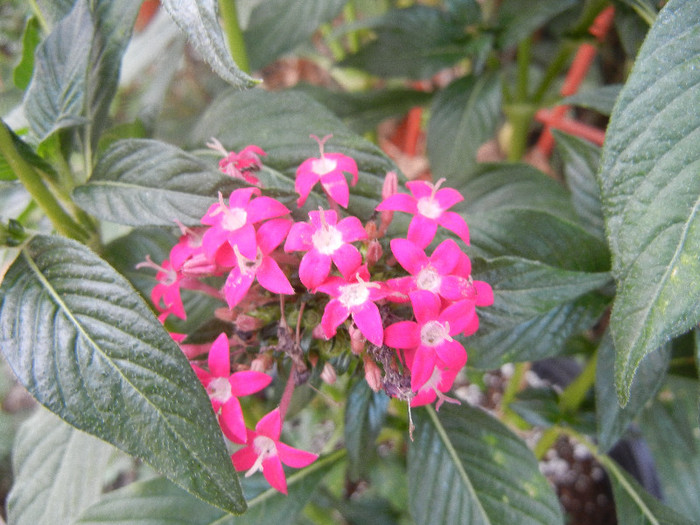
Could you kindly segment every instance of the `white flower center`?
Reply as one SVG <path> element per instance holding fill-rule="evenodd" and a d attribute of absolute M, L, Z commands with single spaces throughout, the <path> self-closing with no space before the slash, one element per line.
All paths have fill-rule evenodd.
<path fill-rule="evenodd" d="M 369 283 L 361 282 L 347 285 L 341 287 L 341 292 L 339 300 L 346 308 L 349 308 L 363 304 L 368 300 L 370 295 L 368 287 Z"/>
<path fill-rule="evenodd" d="M 423 345 L 431 347 L 437 346 L 445 341 L 453 341 L 449 334 L 449 324 L 433 320 L 426 323 L 421 327 L 420 338 Z"/>
<path fill-rule="evenodd" d="M 263 435 L 257 435 L 253 441 L 253 448 L 258 457 L 252 467 L 245 473 L 245 477 L 249 477 L 256 472 L 262 471 L 262 463 L 266 458 L 277 456 L 277 451 L 275 441 L 268 437 Z"/>
<path fill-rule="evenodd" d="M 438 202 L 431 197 L 424 197 L 418 200 L 417 204 L 417 208 L 420 214 L 428 218 L 433 219 L 439 218 L 443 211 Z"/>
<path fill-rule="evenodd" d="M 217 377 L 212 379 L 207 388 L 207 392 L 210 398 L 211 399 L 219 401 L 223 403 L 227 401 L 231 398 L 232 394 L 231 385 L 227 377 Z"/>
<path fill-rule="evenodd" d="M 231 209 L 225 208 L 223 210 L 224 215 L 221 222 L 223 228 L 228 231 L 233 231 L 237 230 L 246 224 L 247 218 L 247 214 L 245 210 L 240 208 L 235 208 Z"/>
<path fill-rule="evenodd" d="M 322 156 L 322 157 L 318 159 L 314 159 L 312 162 L 312 170 L 316 175 L 322 176 L 335 170 L 337 166 L 337 161 L 332 159 L 327 158 Z"/>
<path fill-rule="evenodd" d="M 335 227 L 331 225 L 323 225 L 322 227 L 314 232 L 312 236 L 312 242 L 315 248 L 321 253 L 325 255 L 331 255 L 342 246 L 343 242 L 341 232 Z"/>
<path fill-rule="evenodd" d="M 240 251 L 237 245 L 233 246 L 234 253 L 236 257 L 238 267 L 240 271 L 243 275 L 256 274 L 258 269 L 262 262 L 263 255 L 259 247 L 257 250 L 256 259 L 249 259 L 240 253 Z"/>
<path fill-rule="evenodd" d="M 416 284 L 419 289 L 433 292 L 437 292 L 439 290 L 441 283 L 441 276 L 436 272 L 434 268 L 428 265 L 419 272 L 416 278 Z"/>

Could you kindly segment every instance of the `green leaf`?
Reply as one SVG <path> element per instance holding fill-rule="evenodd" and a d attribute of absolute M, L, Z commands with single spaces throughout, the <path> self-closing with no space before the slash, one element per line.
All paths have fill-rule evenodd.
<path fill-rule="evenodd" d="M 605 232 L 603 215 L 599 189 L 596 174 L 600 165 L 600 148 L 589 142 L 553 129 L 556 140 L 557 147 L 564 160 L 564 174 L 567 185 L 571 193 L 571 200 L 574 209 L 580 218 L 582 224 L 587 231 L 600 239 L 605 239 Z"/>
<path fill-rule="evenodd" d="M 659 501 L 651 495 L 620 467 L 608 458 L 604 465 L 611 482 L 615 504 L 618 523 L 645 525 L 691 525 L 696 522 L 687 519 Z"/>
<path fill-rule="evenodd" d="M 108 110 L 117 87 L 121 57 L 130 37 L 133 24 L 141 4 L 141 0 L 126 0 L 119 2 L 78 0 L 68 15 L 61 19 L 50 34 L 37 48 L 34 74 L 26 95 L 24 109 L 32 130 L 38 141 L 42 142 L 57 130 L 86 123 L 91 125 L 90 134 L 92 146 L 96 145 L 99 134 L 106 122 Z"/>
<path fill-rule="evenodd" d="M 522 322 L 544 314 L 557 307 L 604 286 L 612 280 L 607 272 L 595 273 L 569 271 L 539 262 L 516 257 L 500 257 L 488 261 L 478 258 L 472 259 L 472 275 L 475 279 L 489 283 L 494 291 L 494 305 L 478 310 L 482 328 L 492 329 L 516 326 Z"/>
<path fill-rule="evenodd" d="M 99 499 L 108 458 L 113 449 L 106 443 L 75 429 L 44 409 L 39 409 L 32 417 L 23 423 L 17 435 L 13 456 L 14 483 L 8 498 L 8 521 L 15 525 L 70 525 L 81 512 Z"/>
<path fill-rule="evenodd" d="M 184 492 L 163 478 L 133 484 L 107 495 L 86 511 L 75 525 L 268 525 L 272 523 L 293 523 L 293 519 L 303 508 L 324 476 L 342 459 L 344 452 L 340 451 L 320 458 L 311 465 L 288 477 L 288 497 L 272 489 L 266 490 L 249 500 L 249 508 L 246 514 L 236 517 L 225 514 Z M 249 482 L 245 479 L 244 486 Z"/>
<path fill-rule="evenodd" d="M 533 361 L 562 354 L 566 346 L 567 340 L 571 337 L 591 328 L 600 318 L 609 302 L 607 298 L 595 292 L 581 297 L 571 302 L 557 306 L 546 313 L 530 319 L 515 326 L 497 327 L 481 329 L 474 335 L 465 340 L 465 345 L 468 351 L 470 366 L 480 369 L 490 370 L 511 362 Z M 479 310 L 479 316 L 481 317 L 488 308 Z"/>
<path fill-rule="evenodd" d="M 562 101 L 563 104 L 578 106 L 594 110 L 603 115 L 608 116 L 612 113 L 615 103 L 621 91 L 623 86 L 619 84 L 613 84 L 595 87 L 597 88 L 588 89 L 565 98 Z"/>
<path fill-rule="evenodd" d="M 183 2 L 175 0 L 163 0 L 162 4 L 182 32 L 187 35 L 189 41 L 209 65 L 216 74 L 236 88 L 241 89 L 253 87 L 257 82 L 236 65 L 229 52 L 220 26 L 218 21 L 217 0 L 200 0 L 196 2 Z"/>
<path fill-rule="evenodd" d="M 142 458 L 177 484 L 211 504 L 237 514 L 245 510 L 245 503 L 208 398 L 183 354 L 126 280 L 81 244 L 59 237 L 39 235 L 30 241 L 7 273 L 0 289 L 0 338 L 3 352 L 18 379 L 38 401 L 75 427 L 97 436 L 131 454 Z"/>
<path fill-rule="evenodd" d="M 350 128 L 357 133 L 365 133 L 369 131 L 374 131 L 381 122 L 391 117 L 404 116 L 412 107 L 426 105 L 432 98 L 432 94 L 415 90 L 394 88 L 357 92 L 347 92 L 331 91 L 325 88 L 309 85 L 294 88 L 309 95 L 326 106 Z"/>
<path fill-rule="evenodd" d="M 257 70 L 269 64 L 274 60 L 282 55 L 292 51 L 301 44 L 306 43 L 322 23 L 328 22 L 335 18 L 340 12 L 347 0 L 306 0 L 302 2 L 290 0 L 265 0 L 256 4 L 249 16 L 249 20 L 244 28 L 244 38 L 251 68 Z"/>
<path fill-rule="evenodd" d="M 450 13 L 438 8 L 421 5 L 416 5 L 402 9 L 392 9 L 369 25 L 377 37 L 359 51 L 340 62 L 339 66 L 358 68 L 380 76 L 406 77 L 416 79 L 427 78 L 465 58 L 470 50 L 472 39 L 464 30 L 464 22 Z"/>
<path fill-rule="evenodd" d="M 493 137 L 501 117 L 501 84 L 499 75 L 495 73 L 488 73 L 483 75 L 462 77 L 454 81 L 436 96 L 431 107 L 431 114 L 427 134 L 427 153 L 435 180 L 445 177 L 449 181 L 456 180 L 461 182 L 473 176 L 476 168 L 476 156 L 478 148 Z"/>
<path fill-rule="evenodd" d="M 76 2 L 76 0 L 37 0 L 36 2 L 42 16 L 50 26 L 54 26 L 57 23 L 69 13 Z"/>
<path fill-rule="evenodd" d="M 639 420 L 639 426 L 655 460 L 655 466 L 661 482 L 666 503 L 671 507 L 695 522 L 700 521 L 700 501 L 697 496 L 697 488 L 700 484 L 700 437 L 698 433 L 697 403 L 698 381 L 679 377 L 669 377 L 666 383 L 653 401 L 646 406 Z"/>
<path fill-rule="evenodd" d="M 549 0 L 545 2 L 533 2 L 529 0 L 504 0 L 499 9 L 499 21 L 498 26 L 502 28 L 497 40 L 499 48 L 505 49 L 515 45 L 526 38 L 553 18 L 578 4 L 577 0 Z"/>
<path fill-rule="evenodd" d="M 219 139 L 226 148 L 238 150 L 250 144 L 256 144 L 266 151 L 265 164 L 274 170 L 272 178 L 261 171 L 260 178 L 266 187 L 278 188 L 293 192 L 296 169 L 307 158 L 319 156 L 318 144 L 308 136 L 313 133 L 319 137 L 329 134 L 334 135 L 325 145 L 325 152 L 340 152 L 353 158 L 359 167 L 359 183 L 352 189 L 348 211 L 363 219 L 369 218 L 377 205 L 385 175 L 390 170 L 398 171 L 397 167 L 377 146 L 353 133 L 335 116 L 326 108 L 306 95 L 298 92 L 268 92 L 261 90 L 250 90 L 245 92 L 227 91 L 212 102 L 193 132 L 193 143 L 202 144 L 213 136 Z M 311 192 L 321 199 L 318 203 L 325 201 L 321 193 Z M 318 184 L 315 189 L 320 192 Z"/>
<path fill-rule="evenodd" d="M 0 122 L 7 130 L 12 138 L 13 144 L 16 150 L 26 162 L 35 168 L 43 172 L 52 179 L 56 180 L 57 176 L 53 167 L 36 153 L 31 146 L 26 143 L 9 128 L 4 122 Z M 16 180 L 16 176 L 4 156 L 0 153 L 0 181 Z"/>
<path fill-rule="evenodd" d="M 692 108 L 700 106 L 700 88 L 697 71 L 700 66 L 700 3 L 690 0 L 672 0 L 662 9 L 643 46 L 627 83 L 618 100 L 608 128 L 599 180 L 607 231 L 613 258 L 613 272 L 620 284 L 611 316 L 611 329 L 617 353 L 616 368 L 616 385 L 620 403 L 626 403 L 634 374 L 643 357 L 673 337 L 686 331 L 700 321 L 700 237 L 700 178 L 697 173 L 700 162 L 700 114 Z"/>
<path fill-rule="evenodd" d="M 89 181 L 74 190 L 73 197 L 78 205 L 98 218 L 127 225 L 174 225 L 175 218 L 186 225 L 199 225 L 202 217 L 217 198 L 218 190 L 227 197 L 230 192 L 247 184 L 219 172 L 214 166 L 176 147 L 159 141 L 147 139 L 126 139 L 115 142 L 99 160 Z"/>
<path fill-rule="evenodd" d="M 375 442 L 383 423 L 390 399 L 382 392 L 373 392 L 364 380 L 359 380 L 351 388 L 347 399 L 345 413 L 345 445 L 347 449 L 349 462 L 348 471 L 349 478 L 354 481 L 368 473 L 372 453 L 375 449 Z"/>
<path fill-rule="evenodd" d="M 649 355 L 641 362 L 633 383 L 629 403 L 623 408 L 611 401 L 615 398 L 614 373 L 615 351 L 610 335 L 606 332 L 606 336 L 599 347 L 595 387 L 598 446 L 603 452 L 611 449 L 650 399 L 654 397 L 664 381 L 670 358 L 671 345 L 666 345 L 660 350 Z"/>
<path fill-rule="evenodd" d="M 13 81 L 16 87 L 23 90 L 26 89 L 30 82 L 34 66 L 34 54 L 37 46 L 41 40 L 39 23 L 37 18 L 33 16 L 27 19 L 22 39 L 22 53 L 20 61 L 15 67 L 13 71 Z"/>
<path fill-rule="evenodd" d="M 417 411 L 415 437 L 408 450 L 408 472 L 411 515 L 417 524 L 496 524 L 509 523 L 530 524 L 563 524 L 563 518 L 557 498 L 546 479 L 539 471 L 537 461 L 525 443 L 497 420 L 482 410 L 465 405 L 457 406 L 445 404 L 437 414 L 432 408 Z"/>
<path fill-rule="evenodd" d="M 569 222 L 576 222 L 578 217 L 571 205 L 571 197 L 563 185 L 534 167 L 521 163 L 490 163 L 477 165 L 471 178 L 454 182 L 456 187 L 464 197 L 464 201 L 455 206 L 454 210 L 475 216 L 494 211 L 505 212 L 512 210 L 529 210 L 549 213 Z"/>

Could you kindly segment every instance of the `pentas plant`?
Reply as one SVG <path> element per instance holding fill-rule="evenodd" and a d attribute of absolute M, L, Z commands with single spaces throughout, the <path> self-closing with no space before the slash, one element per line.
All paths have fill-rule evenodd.
<path fill-rule="evenodd" d="M 204 291 L 221 299 L 228 307 L 217 311 L 218 318 L 232 322 L 232 336 L 222 332 L 213 343 L 194 351 L 181 334 L 172 334 L 189 358 L 208 352 L 206 364 L 196 360 L 191 364 L 210 398 L 224 436 L 242 448 L 232 454 L 233 467 L 249 476 L 260 470 L 272 487 L 286 494 L 287 486 L 282 464 L 298 469 L 311 464 L 317 455 L 292 448 L 280 441 L 282 425 L 294 387 L 309 379 L 309 367 L 319 367 L 321 379 L 332 382 L 336 375 L 325 342 L 338 337 L 362 363 L 369 387 L 409 403 L 409 407 L 460 402 L 446 395 L 467 360 L 467 352 L 457 336 L 471 336 L 478 328 L 477 308 L 491 305 L 494 295 L 488 283 L 472 280 L 470 259 L 463 250 L 470 240 L 465 219 L 448 209 L 464 198 L 455 190 L 421 180 L 406 183 L 411 194 L 398 193 L 396 173 L 387 174 L 381 202 L 376 206 L 378 224 L 372 220 L 366 223 L 345 211 L 349 203 L 348 175 L 353 186 L 359 177 L 356 161 L 341 153 L 326 153 L 323 148 L 330 137 L 313 137 L 319 144 L 320 156 L 303 161 L 296 172 L 297 213 L 309 219 L 294 221 L 292 211 L 277 199 L 265 195 L 256 175 L 265 152 L 253 144 L 238 152 L 228 151 L 214 138 L 208 145 L 225 156 L 218 166 L 222 172 L 254 184 L 217 197 L 195 229 L 180 225 L 182 235 L 166 260 L 157 265 L 149 259 L 138 266 L 158 269 L 151 298 L 162 322 L 172 315 L 187 318 L 180 292 L 184 289 Z M 280 358 L 289 357 L 292 369 L 279 406 L 258 421 L 254 430 L 248 429 L 240 398 L 262 392 L 282 370 Z M 413 214 L 406 238 L 388 238 L 387 233 L 395 211 Z M 313 187 L 320 182 L 330 209 L 302 210 Z M 276 326 L 277 341 L 264 345 L 259 337 L 266 323 Z M 443 240 L 430 250 L 440 226 L 457 237 Z M 285 307 L 297 306 L 297 326 L 289 327 Z M 301 336 L 308 331 L 316 343 L 302 350 Z M 249 333 L 251 328 L 257 333 L 246 340 L 236 334 Z M 213 278 L 222 283 L 218 289 L 208 284 Z"/>

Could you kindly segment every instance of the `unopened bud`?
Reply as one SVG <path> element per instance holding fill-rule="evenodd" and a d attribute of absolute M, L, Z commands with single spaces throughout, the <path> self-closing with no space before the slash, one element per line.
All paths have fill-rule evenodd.
<path fill-rule="evenodd" d="M 350 341 L 351 349 L 354 354 L 359 355 L 364 351 L 366 339 L 359 329 L 352 323 L 348 328 L 348 332 L 350 336 Z"/>
<path fill-rule="evenodd" d="M 384 182 L 382 192 L 382 199 L 385 200 L 398 192 L 398 178 L 396 172 L 391 171 L 387 173 Z M 386 232 L 393 218 L 394 212 L 390 210 L 385 210 L 380 212 L 380 222 L 379 233 L 382 237 Z"/>
<path fill-rule="evenodd" d="M 368 267 L 372 267 L 373 265 L 377 263 L 382 256 L 383 252 L 381 245 L 378 240 L 371 240 L 368 245 L 366 255 L 366 262 Z"/>
<path fill-rule="evenodd" d="M 328 337 L 326 337 L 325 333 L 321 324 L 317 324 L 312 331 L 312 337 L 316 339 L 324 340 L 328 340 Z"/>
<path fill-rule="evenodd" d="M 366 354 L 363 358 L 364 364 L 365 375 L 365 379 L 368 385 L 373 391 L 377 392 L 382 389 L 382 374 L 381 370 L 374 360 Z"/>
<path fill-rule="evenodd" d="M 322 371 L 320 377 L 326 384 L 333 385 L 336 381 L 337 377 L 336 372 L 334 368 L 331 364 L 327 362 L 324 366 Z"/>
<path fill-rule="evenodd" d="M 182 266 L 182 274 L 191 277 L 199 277 L 208 276 L 218 273 L 219 268 L 216 264 L 212 262 L 202 253 L 193 256 L 185 261 Z"/>
<path fill-rule="evenodd" d="M 245 332 L 250 332 L 258 330 L 264 325 L 261 320 L 251 316 L 241 313 L 236 317 L 235 322 L 236 326 L 240 331 Z"/>
<path fill-rule="evenodd" d="M 265 372 L 271 368 L 273 364 L 273 359 L 271 355 L 267 354 L 261 354 L 252 361 L 250 365 L 250 370 L 258 372 Z"/>

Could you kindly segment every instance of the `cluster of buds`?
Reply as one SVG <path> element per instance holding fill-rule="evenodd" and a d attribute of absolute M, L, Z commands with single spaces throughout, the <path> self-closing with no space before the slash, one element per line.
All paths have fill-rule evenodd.
<path fill-rule="evenodd" d="M 359 170 L 353 159 L 341 153 L 324 153 L 325 140 L 312 136 L 319 143 L 320 155 L 302 162 L 296 173 L 297 209 L 301 209 L 318 183 L 328 200 L 328 208 L 307 211 L 308 220 L 294 222 L 290 209 L 279 200 L 262 194 L 260 180 L 255 176 L 265 152 L 257 146 L 248 146 L 239 153 L 226 151 L 214 138 L 209 146 L 225 155 L 218 168 L 228 175 L 245 180 L 252 185 L 233 191 L 227 199 L 220 193 L 195 229 L 181 226 L 182 236 L 160 266 L 149 260 L 141 265 L 157 268 L 157 283 L 151 295 L 163 323 L 170 315 L 186 319 L 180 290 L 193 289 L 219 297 L 228 307 L 217 316 L 232 322 L 234 335 L 222 334 L 208 347 L 208 371 L 194 363 L 195 372 L 206 389 L 226 438 L 245 446 L 231 456 L 235 467 L 248 475 L 260 470 L 273 487 L 286 493 L 286 483 L 281 463 L 297 468 L 308 465 L 317 457 L 279 442 L 281 426 L 294 384 L 309 378 L 308 367 L 321 366 L 321 379 L 334 382 L 336 374 L 323 350 L 333 338 L 343 340 L 348 354 L 361 357 L 369 386 L 417 406 L 431 403 L 458 402 L 445 395 L 467 360 L 466 350 L 454 336 L 474 334 L 478 327 L 476 308 L 492 304 L 493 294 L 488 283 L 472 280 L 470 260 L 459 246 L 470 241 L 465 219 L 449 209 L 464 198 L 455 190 L 421 180 L 406 183 L 410 194 L 399 193 L 396 173 L 387 174 L 382 195 L 373 220 L 363 224 L 359 218 L 345 212 L 350 197 L 347 174 L 355 186 Z M 289 357 L 293 369 L 279 407 L 262 418 L 253 430 L 246 428 L 239 397 L 259 392 L 269 385 L 276 358 Z M 388 228 L 396 211 L 412 214 L 406 238 L 393 238 L 386 244 Z M 277 345 L 265 345 L 256 340 L 256 332 L 272 323 L 276 324 Z M 428 256 L 425 251 L 433 242 L 440 226 L 456 236 L 439 242 Z M 293 330 L 288 324 L 284 303 L 297 307 L 297 323 Z M 309 333 L 317 343 L 302 349 L 301 336 Z M 203 282 L 204 278 L 219 277 L 223 284 L 219 289 Z M 198 353 L 183 343 L 182 347 L 189 358 Z M 237 371 L 232 373 L 231 347 L 238 348 L 233 364 Z M 279 304 L 279 317 L 268 315 Z M 249 360 L 251 348 L 255 348 L 254 358 Z"/>

